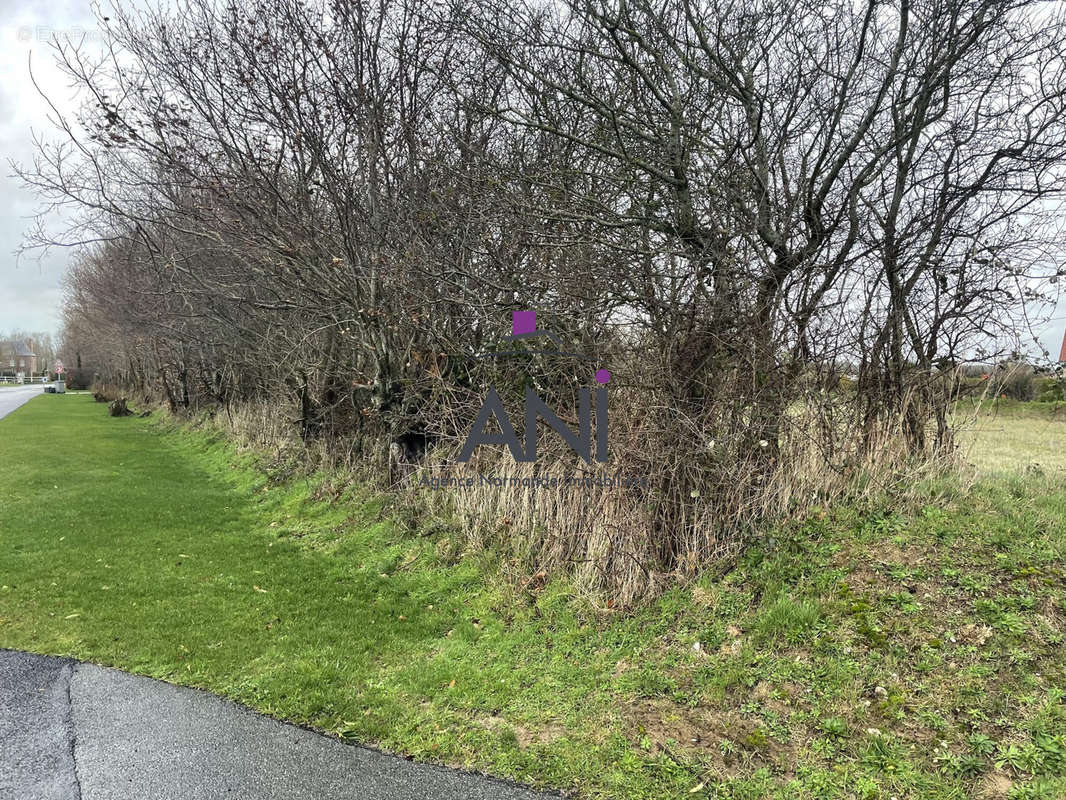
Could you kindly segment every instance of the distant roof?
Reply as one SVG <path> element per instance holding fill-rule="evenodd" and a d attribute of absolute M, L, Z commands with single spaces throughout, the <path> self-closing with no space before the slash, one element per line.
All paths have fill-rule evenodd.
<path fill-rule="evenodd" d="M 14 355 L 18 357 L 33 357 L 35 355 L 29 348 L 24 341 L 18 340 L 10 340 L 6 341 L 0 341 L 0 345 L 5 349 L 14 349 Z"/>

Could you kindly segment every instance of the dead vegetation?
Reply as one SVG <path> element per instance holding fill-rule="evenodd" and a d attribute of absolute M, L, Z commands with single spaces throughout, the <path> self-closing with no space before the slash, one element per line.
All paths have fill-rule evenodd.
<path fill-rule="evenodd" d="M 21 175 L 48 200 L 82 209 L 66 236 L 40 231 L 36 245 L 83 242 L 67 285 L 65 355 L 120 389 L 102 398 L 146 397 L 180 417 L 220 424 L 290 468 L 340 463 L 383 488 L 423 475 L 487 474 L 521 478 L 622 473 L 642 481 L 638 491 L 594 486 L 554 491 L 489 488 L 438 494 L 432 501 L 464 522 L 470 548 L 503 547 L 519 575 L 564 572 L 612 605 L 630 605 L 679 577 L 726 567 L 760 526 L 842 497 L 902 491 L 954 459 L 950 404 L 957 394 L 959 364 L 972 349 L 1014 329 L 1058 277 L 1062 240 L 1055 199 L 1066 189 L 1066 111 L 1059 89 L 1066 50 L 1066 22 L 1027 3 L 794 2 L 786 13 L 713 0 L 636 0 L 619 5 L 496 1 L 438 6 L 410 0 L 341 4 L 262 0 L 251 17 L 238 5 L 185 0 L 152 10 L 114 10 L 101 60 L 66 42 L 58 45 L 62 69 L 87 102 Z M 467 467 L 454 462 L 491 388 L 515 421 L 531 395 L 573 429 L 598 372 L 610 372 L 610 462 L 582 463 L 554 437 L 544 436 L 535 467 L 499 447 L 480 447 Z M 534 310 L 550 338 L 540 351 L 508 336 L 512 312 Z"/>

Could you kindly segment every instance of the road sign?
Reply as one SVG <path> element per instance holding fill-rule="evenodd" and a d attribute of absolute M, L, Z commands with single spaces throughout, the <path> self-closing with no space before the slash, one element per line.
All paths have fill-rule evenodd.
<path fill-rule="evenodd" d="M 57 359 L 54 365 L 54 372 L 57 374 L 62 374 L 65 369 L 62 361 Z"/>

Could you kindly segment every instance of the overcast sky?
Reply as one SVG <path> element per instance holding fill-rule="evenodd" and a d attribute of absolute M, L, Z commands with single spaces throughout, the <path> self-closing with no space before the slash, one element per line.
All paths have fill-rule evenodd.
<path fill-rule="evenodd" d="M 47 42 L 55 34 L 77 37 L 85 35 L 90 43 L 99 36 L 88 0 L 0 0 L 0 73 L 5 77 L 0 86 L 0 175 L 0 333 L 13 330 L 54 331 L 58 329 L 62 278 L 71 252 L 64 250 L 55 251 L 40 260 L 23 258 L 17 263 L 15 253 L 38 205 L 38 199 L 13 176 L 8 161 L 30 162 L 33 154 L 32 137 L 34 132 L 48 134 L 48 108 L 28 78 L 30 58 L 38 84 L 63 107 L 70 108 L 73 104 L 68 83 L 54 66 Z"/>
<path fill-rule="evenodd" d="M 28 163 L 33 157 L 32 133 L 49 135 L 48 108 L 28 77 L 31 57 L 35 79 L 60 108 L 70 110 L 74 104 L 69 85 L 53 64 L 48 42 L 54 35 L 81 37 L 92 47 L 99 41 L 99 31 L 88 0 L 0 0 L 0 73 L 6 78 L 0 85 L 0 173 L 0 301 L 0 334 L 12 330 L 57 331 L 60 323 L 61 283 L 71 252 L 57 249 L 39 260 L 23 258 L 16 264 L 15 252 L 39 202 L 12 174 L 7 159 Z M 1062 296 L 1050 322 L 1039 327 L 1040 342 L 1057 358 L 1066 322 L 1066 295 Z"/>

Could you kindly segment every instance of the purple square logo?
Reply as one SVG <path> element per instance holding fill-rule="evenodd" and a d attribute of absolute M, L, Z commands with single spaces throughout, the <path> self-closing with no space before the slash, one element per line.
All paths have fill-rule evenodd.
<path fill-rule="evenodd" d="M 512 314 L 512 335 L 516 336 L 522 334 L 535 332 L 537 330 L 536 315 L 536 311 L 514 311 Z"/>
<path fill-rule="evenodd" d="M 608 462 L 608 383 L 611 379 L 610 371 L 602 368 L 596 371 L 595 406 L 595 450 L 593 454 L 592 415 L 593 391 L 589 388 L 579 387 L 578 432 L 572 431 L 570 424 L 552 410 L 529 384 L 524 387 L 525 411 L 523 419 L 526 438 L 524 445 L 518 438 L 500 394 L 495 387 L 491 386 L 457 459 L 461 463 L 469 462 L 475 449 L 482 444 L 505 444 L 517 462 L 534 463 L 537 459 L 537 439 L 538 423 L 542 421 L 559 434 L 570 448 L 588 464 Z M 525 350 L 530 355 L 559 355 L 591 361 L 590 357 L 565 350 L 562 339 L 549 331 L 538 329 L 536 311 L 512 311 L 512 342 L 520 337 L 543 336 L 553 341 L 559 350 Z M 508 349 L 487 354 L 493 356 L 512 356 L 523 351 Z M 486 432 L 485 428 L 493 419 L 501 433 Z"/>

